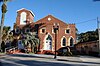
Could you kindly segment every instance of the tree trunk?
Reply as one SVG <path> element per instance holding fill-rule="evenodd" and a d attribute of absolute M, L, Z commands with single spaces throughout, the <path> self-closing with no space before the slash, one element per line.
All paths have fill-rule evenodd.
<path fill-rule="evenodd" d="M 0 51 L 1 49 L 2 37 L 3 33 L 2 35 L 3 31 L 4 21 L 5 13 L 2 13 L 1 22 L 0 28 L 1 26 L 0 31 Z"/>

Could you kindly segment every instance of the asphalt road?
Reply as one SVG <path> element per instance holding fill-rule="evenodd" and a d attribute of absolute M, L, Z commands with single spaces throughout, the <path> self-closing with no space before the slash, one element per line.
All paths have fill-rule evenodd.
<path fill-rule="evenodd" d="M 0 66 L 100 66 L 100 58 L 86 56 L 74 57 L 64 57 L 58 56 L 57 59 L 52 58 L 55 56 L 51 55 L 45 55 L 31 54 L 13 54 L 11 55 L 4 55 L 0 56 Z"/>

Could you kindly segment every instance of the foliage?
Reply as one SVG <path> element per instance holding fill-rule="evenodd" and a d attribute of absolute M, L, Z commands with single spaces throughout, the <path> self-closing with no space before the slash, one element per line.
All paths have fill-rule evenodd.
<path fill-rule="evenodd" d="M 2 38 L 3 40 L 7 39 L 8 35 L 9 35 L 10 27 L 11 26 L 4 26 L 3 29 L 3 34 Z"/>
<path fill-rule="evenodd" d="M 31 48 L 32 52 L 36 53 L 38 51 L 36 50 L 38 43 L 39 45 L 39 39 L 35 37 L 35 34 L 29 32 L 29 33 L 24 34 L 25 38 L 23 41 L 24 41 L 24 44 L 26 47 L 30 44 L 31 44 Z M 27 44 L 28 42 L 28 45 Z"/>
<path fill-rule="evenodd" d="M 80 33 L 78 36 L 78 40 L 79 44 L 81 42 L 86 42 L 91 41 L 98 40 L 98 30 L 97 29 L 94 31 L 88 31 L 85 33 Z"/>

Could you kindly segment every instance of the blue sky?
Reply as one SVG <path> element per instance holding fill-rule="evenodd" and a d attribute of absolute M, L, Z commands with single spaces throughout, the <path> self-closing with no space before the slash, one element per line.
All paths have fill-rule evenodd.
<path fill-rule="evenodd" d="M 34 21 L 36 21 L 48 15 L 49 14 L 50 14 L 63 21 L 67 23 L 75 23 L 77 28 L 80 34 L 80 32 L 85 32 L 91 30 L 95 30 L 97 27 L 97 23 L 96 21 L 97 15 L 100 19 L 100 1 L 94 2 L 92 1 L 94 0 L 13 0 L 12 2 L 8 2 L 7 4 L 8 8 L 7 6 L 8 9 L 6 10 L 8 10 L 5 17 L 5 23 L 3 23 L 7 26 L 11 26 L 13 29 L 13 25 L 16 21 L 16 17 L 17 15 L 16 11 L 22 8 L 25 8 L 30 10 L 33 11 L 34 15 L 35 13 Z M 1 20 L 1 10 L 0 11 L 0 22 Z M 0 7 L 1 5 L 3 3 L 0 3 Z M 1 6 L 0 8 L 1 9 Z M 88 21 L 89 20 L 91 21 Z"/>

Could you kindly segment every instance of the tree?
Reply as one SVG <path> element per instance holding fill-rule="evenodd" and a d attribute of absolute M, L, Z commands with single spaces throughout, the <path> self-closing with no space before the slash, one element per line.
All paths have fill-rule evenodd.
<path fill-rule="evenodd" d="M 10 26 L 4 26 L 3 28 L 2 39 L 4 41 L 8 38 L 10 30 Z"/>
<path fill-rule="evenodd" d="M 9 39 L 11 41 L 11 38 L 14 37 L 11 35 L 11 32 L 10 32 L 10 26 L 5 26 L 3 27 L 3 32 L 2 32 L 2 43 L 1 43 L 1 50 L 2 50 L 2 52 L 4 52 L 4 49 L 6 44 L 5 43 L 6 43 L 6 40 Z M 12 36 L 12 37 L 11 37 Z"/>
<path fill-rule="evenodd" d="M 32 33 L 30 32 L 23 35 L 26 37 L 23 41 L 24 41 L 24 46 L 27 47 L 30 45 L 31 45 L 31 52 L 36 53 L 37 51 L 37 47 L 39 44 L 39 39 L 34 36 L 36 36 L 35 32 Z"/>
<path fill-rule="evenodd" d="M 98 40 L 98 30 L 97 29 L 94 31 L 88 31 L 85 33 L 81 33 L 78 35 L 78 39 L 79 43 L 81 42 L 85 42 Z"/>
<path fill-rule="evenodd" d="M 2 9 L 2 14 L 0 28 L 1 26 L 0 33 L 0 51 L 1 49 L 1 45 L 2 39 L 2 35 L 4 23 L 5 14 L 7 11 L 7 7 L 6 2 L 11 1 L 9 0 L 0 0 L 0 2 L 4 2 L 3 3 L 1 7 L 2 7 L 1 11 Z"/>

